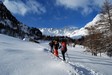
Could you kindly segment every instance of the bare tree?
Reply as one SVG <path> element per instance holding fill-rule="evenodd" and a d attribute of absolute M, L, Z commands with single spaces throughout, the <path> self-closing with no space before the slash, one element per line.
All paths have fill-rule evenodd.
<path fill-rule="evenodd" d="M 104 15 L 102 15 L 105 20 L 107 20 L 107 22 L 111 31 L 112 31 L 112 6 L 111 2 L 108 1 L 110 0 L 105 0 L 105 1 L 102 6 L 101 13 Z M 105 16 L 106 15 L 108 16 Z"/>
<path fill-rule="evenodd" d="M 100 53 L 102 52 L 101 49 L 103 45 L 101 44 L 103 44 L 102 39 L 102 33 L 98 30 L 100 29 L 97 29 L 94 25 L 85 29 L 87 29 L 88 30 L 88 34 L 90 35 L 86 36 L 86 40 L 84 42 L 84 46 L 85 46 L 88 48 L 86 49 L 90 49 L 89 50 L 92 54 L 93 55 L 97 56 L 97 52 L 98 53 L 102 54 Z"/>

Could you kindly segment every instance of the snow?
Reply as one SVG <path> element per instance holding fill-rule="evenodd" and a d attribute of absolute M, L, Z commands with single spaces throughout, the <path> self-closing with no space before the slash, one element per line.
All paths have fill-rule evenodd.
<path fill-rule="evenodd" d="M 88 35 L 88 31 L 83 27 L 79 29 L 75 27 L 66 27 L 61 29 L 53 28 L 39 28 L 39 29 L 42 33 L 42 34 L 46 35 L 55 36 L 66 36 L 70 37 L 74 39 L 78 39 L 82 37 L 83 36 Z"/>
<path fill-rule="evenodd" d="M 112 73 L 111 68 L 112 70 L 112 58 L 110 58 L 103 54 L 104 56 L 103 57 L 97 56 L 90 56 L 92 55 L 86 52 L 84 52 L 84 48 L 83 47 L 81 48 L 80 46 L 76 46 L 75 49 L 68 48 L 72 51 L 68 51 L 68 54 L 71 55 L 70 58 L 72 62 L 75 62 L 75 65 L 77 63 L 81 65 L 85 66 L 85 68 L 88 68 L 100 74 L 97 75 L 111 75 Z"/>
<path fill-rule="evenodd" d="M 84 50 L 83 46 L 76 45 L 75 47 L 68 46 L 68 51 L 66 55 L 67 62 L 65 62 L 60 59 L 59 59 L 50 53 L 49 50 L 48 41 L 45 42 L 45 41 L 40 42 L 40 44 L 38 44 L 31 42 L 20 40 L 15 38 L 0 34 L 0 75 L 111 75 L 112 73 L 111 68 L 112 70 L 112 58 L 106 57 L 95 56 L 91 56 L 91 54 L 83 51 L 85 51 L 85 48 Z M 62 59 L 62 56 L 59 49 L 59 55 Z M 68 57 L 67 55 L 68 53 Z"/>
<path fill-rule="evenodd" d="M 72 33 L 70 35 L 71 38 L 78 39 L 82 37 L 83 36 L 88 35 L 88 31 L 84 28 L 80 28 L 82 29 L 76 30 Z"/>
<path fill-rule="evenodd" d="M 39 29 L 44 35 L 57 36 L 70 36 L 71 34 L 72 33 L 77 30 L 79 29 L 75 27 L 65 27 L 63 28 L 58 29 L 60 28 L 39 28 Z"/>
<path fill-rule="evenodd" d="M 101 14 L 97 14 L 95 18 L 90 22 L 85 25 L 85 27 L 90 27 L 97 24 L 94 24 L 99 21 L 100 19 L 101 21 L 101 16 L 100 18 Z"/>
<path fill-rule="evenodd" d="M 83 36 L 88 35 L 88 30 L 84 28 L 89 27 L 90 27 L 97 24 L 95 23 L 102 19 L 100 18 L 101 14 L 97 14 L 99 15 L 95 15 L 97 16 L 90 22 L 85 25 L 85 27 L 83 27 L 78 30 L 76 30 L 69 35 L 71 38 L 78 39 L 82 37 Z"/>
<path fill-rule="evenodd" d="M 88 35 L 88 30 L 84 28 L 89 27 L 90 27 L 97 24 L 95 23 L 102 19 L 100 18 L 101 14 L 97 14 L 99 15 L 95 15 L 97 16 L 90 22 L 85 25 L 85 27 L 83 27 L 78 30 L 76 30 L 72 33 L 71 33 L 70 37 L 76 39 L 78 39 L 82 37 L 83 36 Z"/>
<path fill-rule="evenodd" d="M 75 73 L 71 67 L 70 68 L 68 64 L 66 64 L 60 60 L 59 60 L 50 53 L 48 51 L 44 46 L 37 44 L 24 41 L 10 37 L 4 35 L 0 35 L 0 75 L 70 75 L 68 74 L 72 71 L 74 73 Z"/>
<path fill-rule="evenodd" d="M 97 14 L 94 19 L 85 25 L 85 26 L 78 30 L 76 30 L 69 36 L 72 38 L 77 39 L 82 37 L 83 36 L 88 35 L 88 29 L 87 31 L 86 27 L 96 26 L 99 25 L 95 23 L 99 23 L 97 22 L 101 20 L 101 15 L 103 14 Z M 99 26 L 101 27 L 98 27 L 98 29 L 103 29 L 103 26 Z"/>

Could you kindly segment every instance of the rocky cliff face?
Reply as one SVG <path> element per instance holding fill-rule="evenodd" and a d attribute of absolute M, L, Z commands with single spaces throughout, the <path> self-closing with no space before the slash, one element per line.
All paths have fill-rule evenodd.
<path fill-rule="evenodd" d="M 37 39 L 41 38 L 42 34 L 42 33 L 39 29 L 35 28 L 32 27 L 32 28 L 25 25 L 16 19 L 11 13 L 5 6 L 1 1 L 0 3 L 0 33 L 15 37 L 23 39 L 23 38 L 27 37 L 28 38 Z"/>

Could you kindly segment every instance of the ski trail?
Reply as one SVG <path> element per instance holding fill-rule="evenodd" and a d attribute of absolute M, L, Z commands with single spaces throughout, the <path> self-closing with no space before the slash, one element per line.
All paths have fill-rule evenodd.
<path fill-rule="evenodd" d="M 53 57 L 50 58 L 57 62 L 69 68 L 66 69 L 64 66 L 62 69 L 65 69 L 68 74 L 69 75 L 79 75 L 74 69 L 73 67 L 66 62 L 61 59 L 63 58 L 59 58 L 55 56 L 51 53 L 49 49 L 45 48 L 44 47 L 44 52 L 47 53 Z"/>
<path fill-rule="evenodd" d="M 97 72 L 92 69 L 90 69 L 81 64 L 77 63 L 72 61 L 70 57 L 69 57 L 67 53 L 66 54 L 67 58 L 65 59 L 67 59 L 67 63 L 72 67 L 73 67 L 76 72 L 80 75 L 104 75 L 102 74 Z"/>
<path fill-rule="evenodd" d="M 51 58 L 56 61 L 62 62 L 64 64 L 70 68 L 70 71 L 69 69 L 67 70 L 68 74 L 69 75 L 104 75 L 97 72 L 93 71 L 95 70 L 89 69 L 78 63 L 72 62 L 70 61 L 72 60 L 68 61 L 70 60 L 64 61 L 62 60 L 62 56 L 60 59 L 56 57 L 52 54 L 51 53 L 52 57 Z M 45 48 L 44 47 L 44 52 L 49 53 L 50 55 L 50 53 L 49 49 Z"/>
<path fill-rule="evenodd" d="M 72 62 L 68 62 L 69 65 L 73 67 L 76 72 L 80 75 L 104 75 L 99 73 L 98 73 L 91 69 L 89 69 L 80 64 L 76 63 L 75 64 Z"/>

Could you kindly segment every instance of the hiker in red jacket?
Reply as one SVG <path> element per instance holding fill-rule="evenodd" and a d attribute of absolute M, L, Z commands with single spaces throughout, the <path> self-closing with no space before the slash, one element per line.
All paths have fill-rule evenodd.
<path fill-rule="evenodd" d="M 58 57 L 58 51 L 59 45 L 58 41 L 55 41 L 54 44 L 54 55 Z"/>
<path fill-rule="evenodd" d="M 66 40 L 62 40 L 61 45 L 61 52 L 63 57 L 63 61 L 65 61 L 65 54 L 67 50 Z"/>

